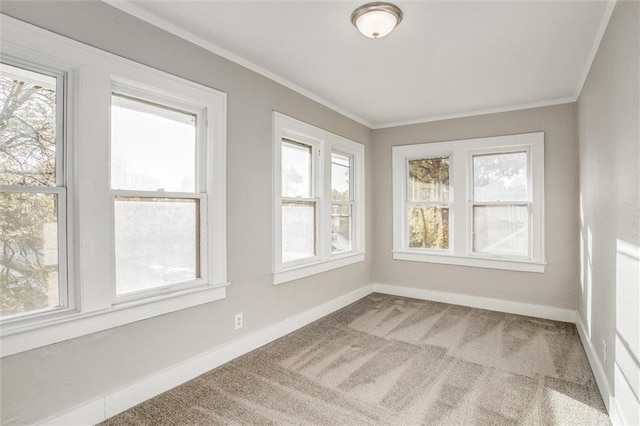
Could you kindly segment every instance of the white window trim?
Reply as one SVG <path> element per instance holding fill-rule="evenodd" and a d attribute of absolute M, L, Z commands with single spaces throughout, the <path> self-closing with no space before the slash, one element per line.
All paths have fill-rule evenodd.
<path fill-rule="evenodd" d="M 69 306 L 52 312 L 26 316 L 23 320 L 3 322 L 0 328 L 0 353 L 2 357 L 212 301 L 226 297 L 227 276 L 226 265 L 226 94 L 171 75 L 63 37 L 0 14 L 0 24 L 3 28 L 2 55 L 64 72 L 67 76 L 66 164 L 67 168 L 67 218 Z M 204 105 L 212 114 L 207 127 L 208 137 L 212 138 L 207 166 L 209 207 L 207 228 L 210 272 L 208 282 L 196 287 L 161 290 L 142 299 L 130 300 L 115 304 L 113 300 L 114 289 L 113 218 L 108 169 L 109 131 L 109 114 L 111 102 L 112 81 L 133 84 L 145 90 L 181 100 L 188 104 Z"/>
<path fill-rule="evenodd" d="M 509 270 L 544 273 L 546 267 L 544 249 L 544 132 L 463 140 L 445 142 L 398 146 L 392 147 L 393 187 L 393 259 L 402 260 Z M 480 152 L 503 152 L 512 150 L 526 150 L 529 154 L 529 170 L 531 182 L 531 254 L 529 258 L 513 258 L 475 253 L 472 249 L 471 212 L 472 193 L 471 180 L 471 156 Z M 450 194 L 452 205 L 450 220 L 449 250 L 410 249 L 407 244 L 406 203 L 407 174 L 406 165 L 409 159 L 430 157 L 450 154 Z"/>
<path fill-rule="evenodd" d="M 53 195 L 57 195 L 57 247 L 59 299 L 59 307 L 47 308 L 10 317 L 4 321 L 8 324 L 20 323 L 25 318 L 51 316 L 68 309 L 73 296 L 73 292 L 69 285 L 69 266 L 71 262 L 68 255 L 71 243 L 67 226 L 69 220 L 68 203 L 68 187 L 69 175 L 66 166 L 70 157 L 70 144 L 66 141 L 71 138 L 67 135 L 65 116 L 68 110 L 68 100 L 69 90 L 67 90 L 69 76 L 67 72 L 60 68 L 59 64 L 46 63 L 34 64 L 12 57 L 8 57 L 4 54 L 0 54 L 2 61 L 10 65 L 34 72 L 56 78 L 56 143 L 55 166 L 55 186 L 28 186 L 0 185 L 3 191 L 9 193 L 35 193 Z"/>
<path fill-rule="evenodd" d="M 109 175 L 109 183 L 112 203 L 111 210 L 112 232 L 115 232 L 115 198 L 120 197 L 126 197 L 184 199 L 197 199 L 199 203 L 199 215 L 206 220 L 200 220 L 199 239 L 199 252 L 200 276 L 187 282 L 180 282 L 129 293 L 118 296 L 115 285 L 113 289 L 113 304 L 152 297 L 158 295 L 207 285 L 209 281 L 209 271 L 213 271 L 212 264 L 212 256 L 208 256 L 208 247 L 210 239 L 208 232 L 208 224 L 214 219 L 209 214 L 209 190 L 214 183 L 207 166 L 213 162 L 209 141 L 214 141 L 214 136 L 210 130 L 209 121 L 215 120 L 214 113 L 216 107 L 207 94 L 196 99 L 197 104 L 191 104 L 175 98 L 181 95 L 176 93 L 169 94 L 156 88 L 145 88 L 143 84 L 124 80 L 113 76 L 111 86 L 112 92 L 133 98 L 151 102 L 160 105 L 170 107 L 193 114 L 196 118 L 196 141 L 195 145 L 196 161 L 195 187 L 193 192 L 172 192 L 153 190 L 128 190 L 111 187 L 111 175 Z M 116 251 L 115 240 L 112 238 L 112 254 Z M 111 161 L 109 167 L 109 174 L 111 170 Z M 115 259 L 113 267 L 115 272 Z M 111 140 L 109 148 L 111 151 Z"/>
<path fill-rule="evenodd" d="M 364 146 L 360 144 L 277 112 L 273 112 L 273 196 L 274 201 L 273 216 L 273 281 L 274 285 L 283 283 L 363 261 L 365 257 L 364 224 L 365 219 L 364 166 Z M 316 256 L 297 261 L 282 263 L 282 184 L 281 171 L 282 139 L 288 139 L 304 143 L 313 147 L 314 163 L 314 174 L 316 192 L 318 217 L 316 230 L 317 250 Z M 331 254 L 331 239 L 330 235 L 331 223 L 331 152 L 337 152 L 353 156 L 353 208 L 352 217 L 353 233 L 352 250 Z"/>

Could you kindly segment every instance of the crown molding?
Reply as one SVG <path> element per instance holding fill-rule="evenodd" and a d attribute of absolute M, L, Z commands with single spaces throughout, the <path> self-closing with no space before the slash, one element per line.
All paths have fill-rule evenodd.
<path fill-rule="evenodd" d="M 192 43 L 228 60 L 244 67 L 284 86 L 352 120 L 369 128 L 372 128 L 372 124 L 363 118 L 344 109 L 323 98 L 317 94 L 307 90 L 285 78 L 278 75 L 197 35 L 165 20 L 131 3 L 127 0 L 100 0 L 105 3 L 141 20 Z"/>
<path fill-rule="evenodd" d="M 513 104 L 505 106 L 467 111 L 463 112 L 431 116 L 410 120 L 377 124 L 372 125 L 371 129 L 376 130 L 409 125 L 420 124 L 438 121 L 484 115 L 496 113 L 508 112 L 534 108 L 557 105 L 575 102 L 577 98 L 573 96 L 561 98 L 517 104 Z"/>
<path fill-rule="evenodd" d="M 596 35 L 583 71 L 573 96 L 487 108 L 454 113 L 426 116 L 414 119 L 391 122 L 373 123 L 325 99 L 321 96 L 306 89 L 274 73 L 195 34 L 165 20 L 131 3 L 127 0 L 100 0 L 128 14 L 192 43 L 228 60 L 244 67 L 284 86 L 348 118 L 373 130 L 425 123 L 490 114 L 571 103 L 577 101 L 584 85 L 616 4 L 618 0 L 609 0 L 602 17 L 598 31 Z"/>
<path fill-rule="evenodd" d="M 611 17 L 616 4 L 618 0 L 609 0 L 604 12 L 597 32 L 588 57 L 574 96 L 576 100 L 578 99 L 585 83 L 594 60 L 609 23 Z"/>

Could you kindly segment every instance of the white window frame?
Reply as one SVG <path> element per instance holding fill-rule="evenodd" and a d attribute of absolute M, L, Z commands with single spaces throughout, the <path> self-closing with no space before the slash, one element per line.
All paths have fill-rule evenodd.
<path fill-rule="evenodd" d="M 274 201 L 273 216 L 273 283 L 276 285 L 363 261 L 365 257 L 364 222 L 365 197 L 364 192 L 364 146 L 360 144 L 277 112 L 273 112 L 273 197 Z M 282 163 L 281 165 L 283 139 L 289 140 L 311 146 L 313 157 L 312 171 L 314 182 L 312 196 L 316 203 L 316 256 L 288 262 L 282 261 Z M 352 250 L 335 253 L 331 253 L 331 155 L 334 151 L 351 157 L 352 193 L 353 202 L 352 215 Z"/>
<path fill-rule="evenodd" d="M 208 104 L 206 97 L 200 100 L 200 104 L 187 104 L 175 98 L 181 95 L 173 93 L 170 97 L 166 94 L 160 94 L 156 88 L 151 92 L 146 90 L 139 85 L 121 81 L 114 77 L 112 84 L 112 93 L 115 94 L 193 114 L 196 118 L 195 167 L 195 187 L 193 192 L 172 192 L 156 190 L 128 190 L 111 187 L 111 176 L 109 176 L 110 189 L 112 201 L 113 229 L 115 233 L 115 202 L 117 198 L 137 197 L 143 199 L 152 199 L 157 198 L 198 200 L 200 219 L 198 232 L 199 238 L 198 244 L 199 250 L 198 257 L 200 276 L 187 282 L 180 282 L 151 288 L 118 296 L 116 286 L 113 293 L 114 303 L 120 303 L 200 286 L 205 285 L 208 281 L 208 271 L 214 269 L 210 264 L 212 259 L 208 254 L 208 223 L 212 220 L 208 213 L 208 195 L 207 188 L 211 188 L 214 183 L 211 177 L 212 170 L 207 170 L 207 164 L 211 164 L 213 159 L 210 154 L 209 141 L 213 141 L 213 135 L 208 133 L 208 122 L 215 119 L 212 115 L 214 107 Z M 117 249 L 114 238 L 113 253 Z M 114 261 L 114 277 L 116 266 Z M 111 161 L 108 169 L 111 171 Z"/>
<path fill-rule="evenodd" d="M 48 315 L 25 316 L 22 320 L 4 324 L 0 328 L 0 357 L 9 355 L 224 298 L 227 286 L 226 253 L 226 94 L 134 62 L 29 25 L 1 14 L 0 23 L 3 29 L 3 55 L 26 63 L 37 64 L 66 73 L 67 79 L 66 167 L 67 175 L 67 223 L 69 294 L 69 306 Z M 192 286 L 162 288 L 138 298 L 115 300 L 113 196 L 110 191 L 109 160 L 109 135 L 112 86 L 113 82 L 189 105 L 200 105 L 209 115 L 207 128 L 208 149 L 206 163 L 208 211 L 206 221 L 208 275 L 206 281 Z"/>
<path fill-rule="evenodd" d="M 70 260 L 67 255 L 70 244 L 69 231 L 67 230 L 68 216 L 68 171 L 66 166 L 70 157 L 71 137 L 67 135 L 67 128 L 70 123 L 67 99 L 69 95 L 68 80 L 69 76 L 66 70 L 61 68 L 59 64 L 48 61 L 44 61 L 38 64 L 31 63 L 2 53 L 0 57 L 0 62 L 40 74 L 56 78 L 56 131 L 55 186 L 28 186 L 0 185 L 1 192 L 12 193 L 31 193 L 57 195 L 57 243 L 59 302 L 59 307 L 47 308 L 10 316 L 2 320 L 0 324 L 5 327 L 31 320 L 35 318 L 41 319 L 53 318 L 66 311 L 73 305 L 73 289 L 69 285 L 69 271 Z"/>
<path fill-rule="evenodd" d="M 436 207 L 441 207 L 446 205 L 449 209 L 449 217 L 450 229 L 453 229 L 453 215 L 454 195 L 453 186 L 454 178 L 451 173 L 452 169 L 452 151 L 445 151 L 441 152 L 432 152 L 428 155 L 419 155 L 406 158 L 404 166 L 405 179 L 408 178 L 409 168 L 409 162 L 413 160 L 440 158 L 448 158 L 450 171 L 449 182 L 449 202 L 431 202 L 427 201 L 423 202 L 409 200 L 408 189 L 408 179 L 404 187 L 404 208 L 403 219 L 405 222 L 403 240 L 408 247 L 409 230 L 406 221 L 410 208 L 420 205 L 428 205 Z M 449 247 L 445 249 L 431 248 L 420 248 L 419 250 L 424 253 L 443 254 L 453 255 L 453 242 L 450 234 L 449 241 Z M 410 250 L 418 250 L 411 247 Z"/>
<path fill-rule="evenodd" d="M 393 193 L 393 259 L 423 262 L 543 273 L 546 267 L 544 249 L 544 132 L 411 145 L 397 146 L 392 147 Z M 478 253 L 473 251 L 472 231 L 473 181 L 472 159 L 474 155 L 489 153 L 518 152 L 528 152 L 529 201 L 521 203 L 530 205 L 530 240 L 529 256 L 523 257 Z M 449 250 L 437 250 L 408 247 L 408 230 L 406 213 L 408 180 L 408 160 L 444 156 L 450 155 L 450 183 Z"/>
<path fill-rule="evenodd" d="M 338 149 L 333 149 L 329 154 L 330 169 L 331 171 L 333 154 L 340 155 L 349 158 L 349 200 L 347 201 L 334 200 L 332 188 L 329 189 L 331 193 L 330 200 L 331 214 L 333 214 L 333 204 L 342 205 L 347 205 L 350 213 L 350 238 L 351 248 L 347 250 L 332 252 L 332 256 L 338 256 L 344 253 L 348 253 L 352 251 L 354 246 L 354 231 L 353 227 L 355 222 L 354 213 L 356 211 L 355 204 L 355 188 L 354 184 L 355 178 L 354 172 L 355 156 L 350 153 L 343 152 Z M 333 243 L 333 237 L 329 243 Z"/>

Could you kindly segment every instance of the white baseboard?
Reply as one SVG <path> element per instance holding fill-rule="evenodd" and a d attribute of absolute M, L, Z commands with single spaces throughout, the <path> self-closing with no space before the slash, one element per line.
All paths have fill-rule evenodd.
<path fill-rule="evenodd" d="M 199 356 L 191 359 L 118 390 L 109 393 L 64 413 L 51 418 L 41 423 L 47 425 L 92 425 L 105 420 L 150 398 L 177 386 L 223 364 L 279 338 L 352 303 L 366 296 L 372 292 L 372 286 L 368 285 L 287 319 L 238 339 Z"/>
<path fill-rule="evenodd" d="M 625 420 L 618 402 L 612 393 L 610 385 L 605 373 L 603 366 L 598 357 L 593 343 L 588 336 L 588 331 L 580 315 L 576 314 L 576 326 L 590 365 L 595 377 L 597 385 L 608 412 L 611 420 L 614 425 L 621 425 L 628 424 Z"/>
<path fill-rule="evenodd" d="M 575 323 L 589 362 L 597 383 L 599 389 L 607 410 L 611 413 L 610 401 L 611 395 L 610 386 L 605 374 L 604 369 L 597 355 L 596 349 L 588 336 L 588 331 L 580 315 L 576 314 Z"/>
<path fill-rule="evenodd" d="M 523 315 L 566 322 L 575 323 L 576 311 L 568 309 L 546 306 L 529 304 L 498 299 L 488 298 L 455 293 L 444 292 L 417 288 L 375 283 L 373 287 L 374 292 L 382 293 L 453 304 L 508 313 Z"/>
<path fill-rule="evenodd" d="M 458 294 L 384 284 L 370 284 L 292 317 L 262 329 L 165 370 L 115 391 L 111 392 L 62 414 L 57 415 L 41 423 L 47 425 L 91 425 L 105 420 L 148 399 L 190 380 L 240 356 L 275 340 L 352 303 L 374 292 L 422 299 L 511 313 L 570 322 L 574 322 L 576 318 L 575 311 L 552 307 L 543 306 Z"/>
<path fill-rule="evenodd" d="M 630 408 L 635 404 L 637 410 L 638 405 L 637 400 L 633 395 L 633 391 L 629 387 L 625 387 L 625 382 L 617 364 L 614 366 L 616 375 L 616 379 L 620 381 L 619 385 L 616 385 L 616 390 L 620 395 L 615 395 L 607 378 L 602 364 L 599 359 L 593 343 L 589 337 L 587 329 L 580 315 L 576 315 L 576 325 L 584 348 L 599 389 L 613 425 L 626 425 L 637 424 L 638 413 L 626 413 L 633 416 L 626 415 L 619 399 L 627 397 L 627 403 L 622 401 L 623 406 Z"/>

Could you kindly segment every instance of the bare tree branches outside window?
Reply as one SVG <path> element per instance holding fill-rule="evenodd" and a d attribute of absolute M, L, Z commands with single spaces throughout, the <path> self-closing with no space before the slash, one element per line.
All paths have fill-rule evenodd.
<path fill-rule="evenodd" d="M 1 291 L 0 308 L 3 317 L 58 305 L 57 214 L 58 195 L 54 193 L 41 192 L 37 189 L 56 186 L 56 128 L 57 122 L 55 78 L 3 64 L 0 76 L 0 183 L 3 187 L 0 197 L 0 287 Z"/>

